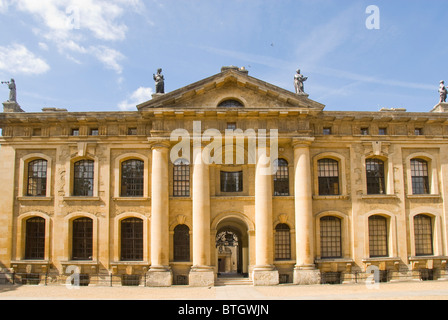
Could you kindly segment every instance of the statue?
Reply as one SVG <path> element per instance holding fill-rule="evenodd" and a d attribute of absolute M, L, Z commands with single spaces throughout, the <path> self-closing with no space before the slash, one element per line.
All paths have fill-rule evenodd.
<path fill-rule="evenodd" d="M 298 68 L 297 73 L 294 78 L 294 83 L 296 94 L 303 94 L 305 93 L 304 88 L 304 83 L 308 78 L 309 77 L 304 77 L 300 72 L 300 68 L 299 70 Z"/>
<path fill-rule="evenodd" d="M 164 77 L 162 74 L 162 70 L 163 69 L 159 68 L 156 75 L 153 74 L 154 82 L 155 80 L 156 93 L 158 94 L 162 93 L 161 94 L 165 93 L 164 88 Z"/>
<path fill-rule="evenodd" d="M 447 98 L 447 89 L 444 84 L 444 80 L 440 81 L 439 91 L 440 97 L 440 102 L 438 103 L 445 103 Z"/>
<path fill-rule="evenodd" d="M 7 84 L 10 91 L 9 98 L 8 102 L 17 102 L 16 93 L 16 89 L 15 80 L 13 79 L 12 78 L 10 82 L 6 81 L 0 82 L 3 84 Z"/>

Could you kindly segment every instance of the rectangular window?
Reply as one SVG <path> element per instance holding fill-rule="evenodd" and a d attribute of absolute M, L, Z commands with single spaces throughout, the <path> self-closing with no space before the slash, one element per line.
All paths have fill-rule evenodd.
<path fill-rule="evenodd" d="M 92 219 L 88 218 L 79 218 L 73 221 L 73 227 L 72 234 L 73 232 L 72 251 L 72 260 L 92 260 L 93 244 L 93 223 Z"/>
<path fill-rule="evenodd" d="M 94 178 L 94 161 L 88 160 L 82 160 L 74 163 L 74 179 L 73 196 L 93 196 Z"/>
<path fill-rule="evenodd" d="M 71 134 L 73 136 L 79 136 L 79 130 L 77 127 L 76 129 L 72 129 Z"/>
<path fill-rule="evenodd" d="M 360 132 L 361 130 L 361 135 L 369 135 L 369 128 L 363 127 L 365 128 L 361 128 Z"/>
<path fill-rule="evenodd" d="M 90 129 L 90 135 L 93 136 L 98 136 L 99 134 L 99 130 L 97 128 L 94 128 Z"/>
<path fill-rule="evenodd" d="M 418 136 L 423 135 L 423 129 L 421 128 L 415 128 L 414 131 L 414 135 Z"/>
<path fill-rule="evenodd" d="M 243 190 L 243 173 L 242 171 L 234 172 L 227 172 L 221 171 L 221 192 L 242 192 Z"/>
<path fill-rule="evenodd" d="M 186 161 L 181 159 L 175 162 L 173 169 L 173 197 L 190 197 L 190 164 Z"/>
<path fill-rule="evenodd" d="M 431 217 L 421 214 L 414 217 L 414 225 L 415 247 L 415 251 L 416 256 L 433 255 L 433 245 L 432 224 Z"/>
<path fill-rule="evenodd" d="M 323 128 L 323 135 L 331 135 L 332 133 L 331 127 L 327 127 Z"/>
<path fill-rule="evenodd" d="M 229 122 L 231 123 L 227 123 L 227 129 L 232 130 L 236 130 L 237 126 L 235 122 Z"/>
<path fill-rule="evenodd" d="M 366 167 L 367 189 L 367 194 L 385 194 L 385 182 L 384 161 L 377 159 L 366 159 Z"/>
<path fill-rule="evenodd" d="M 38 159 L 38 160 L 31 161 L 28 165 L 28 179 L 27 192 L 27 196 L 42 197 L 46 197 L 47 181 L 47 160 Z"/>
<path fill-rule="evenodd" d="M 428 169 L 428 164 L 425 160 L 419 159 L 411 159 L 411 170 L 412 184 L 413 194 L 429 194 L 430 192 L 429 186 Z"/>
<path fill-rule="evenodd" d="M 339 218 L 328 216 L 320 219 L 321 258 L 338 258 L 342 257 L 341 238 L 341 221 Z"/>
<path fill-rule="evenodd" d="M 129 127 L 131 128 L 128 128 L 128 135 L 132 136 L 136 136 L 137 134 L 137 128 L 133 127 Z"/>
<path fill-rule="evenodd" d="M 380 216 L 371 216 L 369 219 L 369 245 L 370 257 L 388 257 L 388 245 L 387 222 L 387 218 Z"/>
<path fill-rule="evenodd" d="M 339 186 L 339 176 L 338 161 L 331 159 L 323 159 L 318 161 L 318 175 L 319 191 L 319 195 L 340 195 Z"/>
<path fill-rule="evenodd" d="M 379 135 L 387 135 L 387 128 L 379 128 Z"/>
<path fill-rule="evenodd" d="M 26 221 L 26 229 L 25 252 L 25 259 L 30 260 L 43 260 L 45 257 L 45 219 L 38 217 L 34 217 L 36 218 L 31 218 Z"/>

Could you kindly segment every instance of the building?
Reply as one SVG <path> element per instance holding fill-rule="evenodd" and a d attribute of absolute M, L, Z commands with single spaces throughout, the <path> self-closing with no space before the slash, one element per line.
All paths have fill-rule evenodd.
<path fill-rule="evenodd" d="M 225 66 L 220 73 L 169 93 L 159 93 L 132 112 L 70 112 L 60 109 L 46 109 L 38 113 L 17 112 L 20 108 L 8 107 L 0 116 L 1 137 L 0 260 L 3 278 L 26 281 L 64 282 L 80 272 L 83 283 L 99 284 L 118 279 L 124 284 L 159 286 L 182 284 L 209 286 L 229 272 L 248 277 L 254 285 L 297 284 L 367 281 L 374 275 L 385 281 L 447 278 L 448 238 L 448 104 L 440 103 L 431 112 L 411 113 L 401 109 L 386 109 L 376 112 L 325 111 L 323 105 L 310 99 L 307 94 L 291 92 L 249 76 L 247 70 Z"/>

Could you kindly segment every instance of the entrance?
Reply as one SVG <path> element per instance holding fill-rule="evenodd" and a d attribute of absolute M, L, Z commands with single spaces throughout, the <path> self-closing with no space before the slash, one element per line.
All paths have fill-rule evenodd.
<path fill-rule="evenodd" d="M 229 217 L 220 222 L 218 226 L 215 240 L 216 254 L 216 262 L 218 274 L 217 275 L 222 278 L 229 277 L 248 277 L 248 266 L 249 262 L 248 243 L 248 233 L 246 224 L 238 219 Z"/>

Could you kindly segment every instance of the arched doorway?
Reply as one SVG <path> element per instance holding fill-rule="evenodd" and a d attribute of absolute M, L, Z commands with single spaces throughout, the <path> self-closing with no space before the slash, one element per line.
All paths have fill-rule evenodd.
<path fill-rule="evenodd" d="M 236 217 L 229 216 L 225 218 L 218 223 L 215 239 L 216 260 L 217 272 L 218 277 L 230 277 L 235 276 L 244 277 L 248 277 L 249 261 L 249 247 L 248 228 L 244 221 Z"/>

